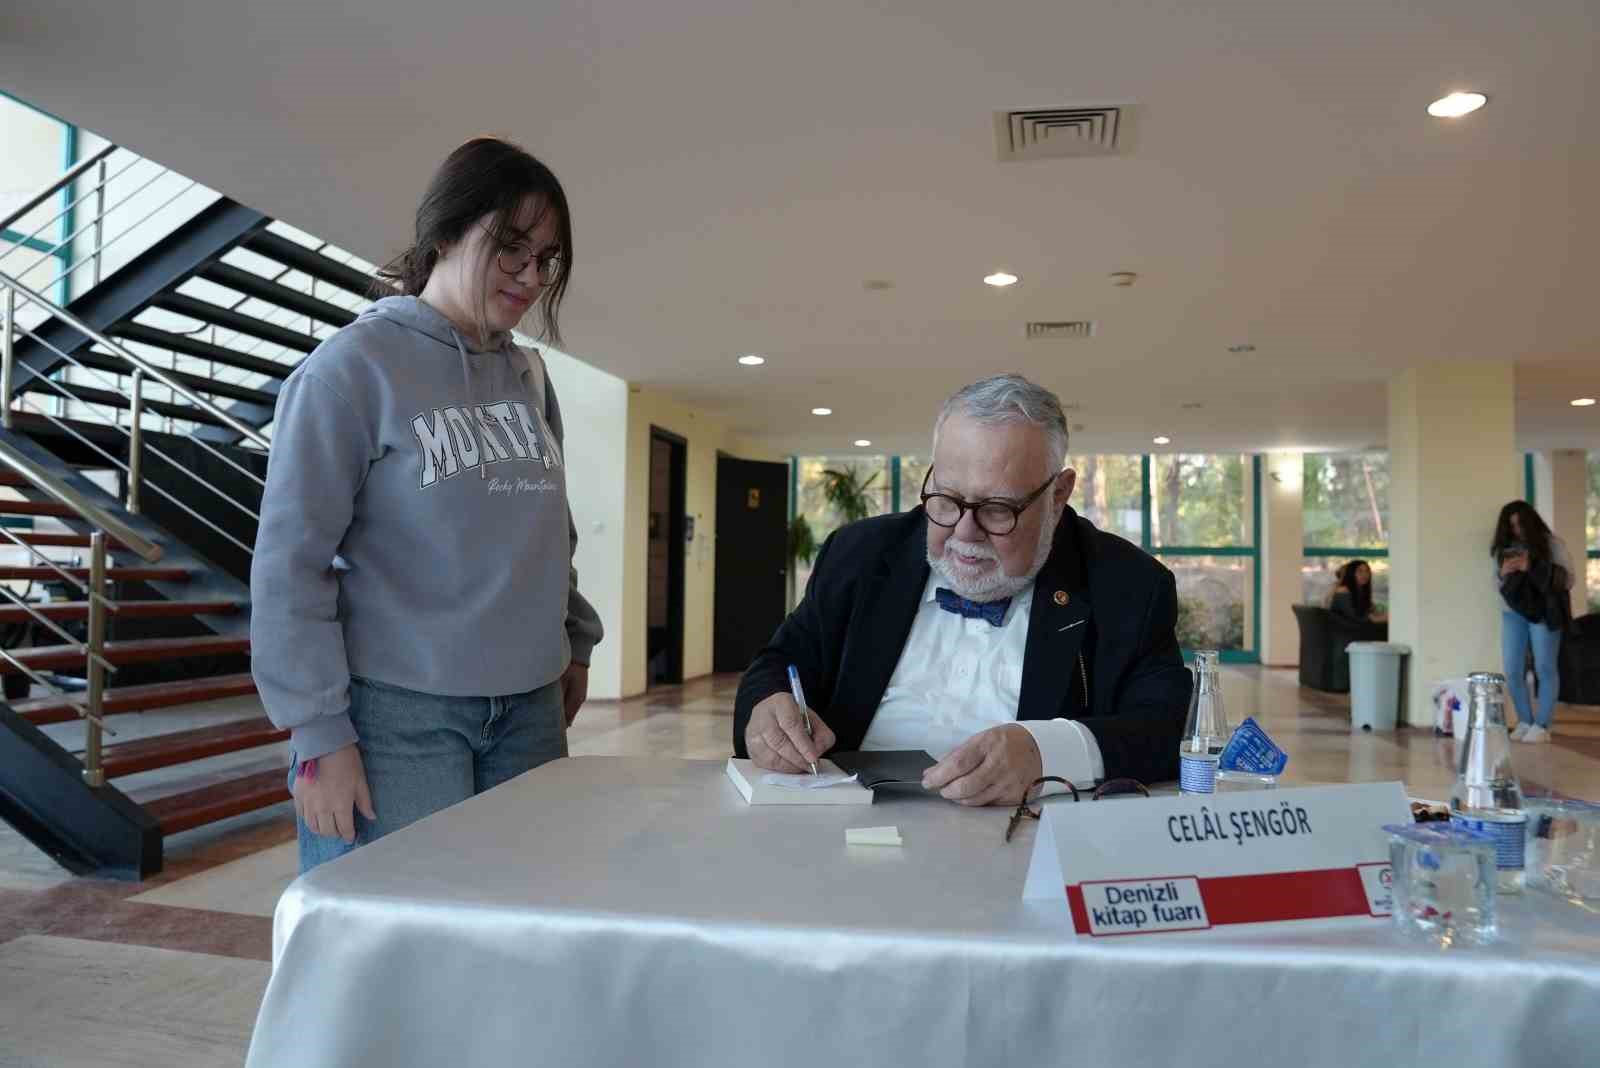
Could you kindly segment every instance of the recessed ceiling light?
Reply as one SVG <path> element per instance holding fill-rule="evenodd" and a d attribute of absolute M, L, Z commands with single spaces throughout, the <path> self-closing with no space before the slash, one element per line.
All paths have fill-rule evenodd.
<path fill-rule="evenodd" d="M 833 414 L 833 409 L 826 407 L 814 407 L 811 411 L 814 416 L 829 416 Z"/>
<path fill-rule="evenodd" d="M 863 448 L 871 446 L 872 442 L 867 439 L 858 439 L 854 441 L 854 446 Z"/>
<path fill-rule="evenodd" d="M 1588 407 L 1596 405 L 1596 398 L 1585 397 L 1575 399 L 1570 402 L 1572 407 Z"/>
<path fill-rule="evenodd" d="M 749 354 L 739 357 L 738 361 L 741 365 L 754 367 L 763 365 L 766 361 L 765 357 L 754 354 Z"/>
<path fill-rule="evenodd" d="M 1109 277 L 1113 285 L 1117 287 L 1129 287 L 1133 285 L 1137 278 L 1136 272 L 1122 271 L 1110 273 Z"/>
<path fill-rule="evenodd" d="M 869 291 L 884 291 L 893 288 L 894 284 L 892 280 L 884 279 L 869 279 L 864 281 L 863 288 Z"/>
<path fill-rule="evenodd" d="M 1248 353 L 1256 351 L 1256 346 L 1248 343 L 1240 343 L 1228 346 L 1228 352 L 1237 354 Z"/>
<path fill-rule="evenodd" d="M 1154 444 L 1160 446 L 1170 445 L 1171 439 L 1166 436 L 1157 436 L 1152 439 Z"/>
<path fill-rule="evenodd" d="M 1457 118 L 1478 110 L 1486 104 L 1487 98 L 1484 94 L 1476 92 L 1454 92 L 1428 105 L 1427 111 L 1432 116 L 1442 118 Z"/>
<path fill-rule="evenodd" d="M 982 280 L 988 285 L 999 288 L 1008 287 L 1019 281 L 1018 276 L 1002 271 L 998 271 L 987 276 Z"/>

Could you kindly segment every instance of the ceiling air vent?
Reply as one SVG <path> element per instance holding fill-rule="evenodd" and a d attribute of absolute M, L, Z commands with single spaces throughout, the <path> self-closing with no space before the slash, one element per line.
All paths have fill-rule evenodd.
<path fill-rule="evenodd" d="M 1067 321 L 1045 322 L 1036 321 L 1027 323 L 1025 332 L 1028 340 L 1086 339 L 1092 337 L 1096 331 L 1094 321 Z"/>
<path fill-rule="evenodd" d="M 1124 106 L 1088 106 L 994 112 L 997 157 L 1001 162 L 1072 157 L 1113 155 L 1124 149 L 1128 141 L 1130 109 Z"/>

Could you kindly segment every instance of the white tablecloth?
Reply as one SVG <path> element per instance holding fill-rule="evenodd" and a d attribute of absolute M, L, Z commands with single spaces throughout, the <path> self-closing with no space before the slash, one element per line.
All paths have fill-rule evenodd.
<path fill-rule="evenodd" d="M 1108 1066 L 1483 1066 L 1600 1064 L 1600 920 L 1544 898 L 1502 898 L 1503 942 L 1490 950 L 1438 952 L 1400 942 L 1387 924 L 1194 934 L 1097 942 L 1073 938 L 1066 903 L 1020 900 L 1035 825 L 1004 845 L 1005 811 L 964 809 L 926 796 L 881 797 L 873 807 L 746 807 L 716 762 L 587 757 L 561 760 L 314 871 L 288 889 L 275 914 L 274 968 L 249 1055 L 252 1068 L 544 1065 L 711 1066 L 721 1065 Z M 846 847 L 846 826 L 898 825 L 903 848 Z"/>

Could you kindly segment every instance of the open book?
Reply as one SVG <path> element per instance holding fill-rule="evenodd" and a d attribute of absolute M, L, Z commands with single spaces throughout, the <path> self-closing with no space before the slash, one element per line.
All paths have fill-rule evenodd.
<path fill-rule="evenodd" d="M 771 773 L 756 766 L 748 759 L 729 758 L 726 768 L 727 776 L 750 805 L 871 805 L 873 798 L 873 792 L 854 781 L 816 789 L 795 789 L 767 783 L 762 781 Z M 842 775 L 841 770 L 829 760 L 818 760 L 819 775 Z"/>

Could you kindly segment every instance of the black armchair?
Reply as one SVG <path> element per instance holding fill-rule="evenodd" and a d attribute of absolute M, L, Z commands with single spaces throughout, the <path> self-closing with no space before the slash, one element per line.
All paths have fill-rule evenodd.
<path fill-rule="evenodd" d="M 1563 638 L 1559 655 L 1560 687 L 1560 700 L 1565 703 L 1585 705 L 1600 705 L 1600 613 L 1592 613 L 1575 619 Z"/>
<path fill-rule="evenodd" d="M 1353 641 L 1386 641 L 1388 637 L 1388 623 L 1357 622 L 1319 606 L 1297 604 L 1292 606 L 1300 631 L 1299 681 L 1303 686 L 1331 693 L 1348 693 L 1350 689 L 1349 658 L 1345 648 Z"/>

